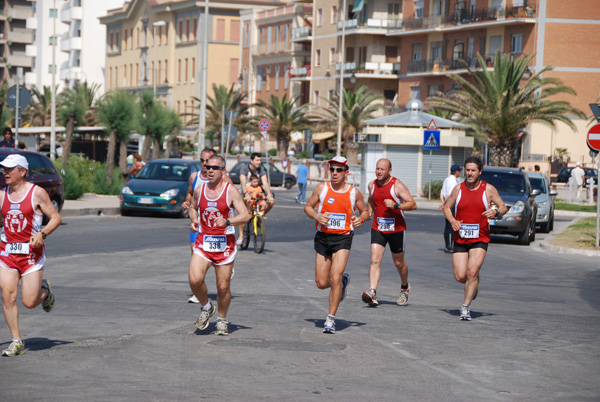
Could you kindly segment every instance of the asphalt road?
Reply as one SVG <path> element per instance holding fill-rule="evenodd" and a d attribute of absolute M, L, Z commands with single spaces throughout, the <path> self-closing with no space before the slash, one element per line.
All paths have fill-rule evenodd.
<path fill-rule="evenodd" d="M 185 303 L 190 293 L 186 278 L 189 255 L 187 220 L 153 217 L 65 217 L 63 226 L 48 239 L 47 277 L 51 280 L 58 301 L 53 313 L 20 308 L 20 322 L 28 353 L 14 358 L 0 358 L 0 401 L 58 400 L 63 401 L 137 401 L 210 400 L 261 401 L 282 400 L 305 401 L 411 400 L 418 401 L 530 401 L 597 400 L 600 390 L 596 375 L 600 370 L 599 264 L 591 257 L 557 254 L 519 245 L 511 237 L 494 237 L 483 270 L 479 297 L 472 305 L 473 321 L 463 323 L 458 318 L 463 286 L 453 280 L 450 256 L 442 252 L 443 219 L 435 210 L 408 213 L 407 259 L 412 290 L 408 307 L 396 306 L 400 280 L 386 252 L 379 292 L 381 306 L 372 309 L 361 302 L 360 293 L 368 287 L 369 239 L 367 227 L 357 231 L 347 272 L 352 275 L 348 296 L 337 313 L 337 334 L 323 335 L 322 327 L 327 311 L 328 292 L 317 289 L 314 283 L 313 224 L 293 201 L 291 192 L 278 197 L 278 206 L 269 214 L 266 253 L 259 255 L 250 250 L 239 252 L 232 287 L 233 299 L 229 314 L 231 336 L 214 336 L 214 320 L 205 332 L 195 331 L 194 324 L 200 307 Z M 5 347 L 11 338 L 3 321 L 0 325 L 0 347 Z M 214 272 L 208 278 L 210 298 L 215 299 Z"/>

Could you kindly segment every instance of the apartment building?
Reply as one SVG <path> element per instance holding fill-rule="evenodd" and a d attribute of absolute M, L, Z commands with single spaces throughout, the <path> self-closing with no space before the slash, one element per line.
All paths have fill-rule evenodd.
<path fill-rule="evenodd" d="M 34 44 L 34 35 L 32 30 L 27 27 L 27 19 L 33 16 L 33 9 L 32 2 L 27 0 L 0 0 L 0 80 L 11 85 L 16 84 L 17 74 L 17 68 L 22 68 L 25 74 L 32 71 L 32 59 L 26 53 L 27 46 Z"/>
<path fill-rule="evenodd" d="M 205 23 L 209 27 L 208 50 L 208 95 L 212 95 L 211 84 L 231 86 L 239 83 L 240 67 L 240 12 L 252 8 L 271 8 L 281 3 L 269 0 L 245 0 L 237 2 L 211 1 L 208 19 L 204 13 L 204 2 L 188 0 L 132 0 L 119 9 L 111 10 L 99 20 L 107 27 L 106 40 L 107 46 L 105 80 L 108 90 L 120 88 L 136 93 L 146 90 L 154 91 L 159 99 L 182 115 L 185 122 L 190 121 L 197 112 L 198 103 L 192 97 L 201 98 L 202 39 Z"/>
<path fill-rule="evenodd" d="M 567 2 L 558 0 L 347 0 L 343 11 L 343 0 L 313 0 L 313 25 L 292 34 L 292 41 L 305 41 L 311 44 L 311 63 L 292 71 L 292 81 L 310 82 L 310 102 L 323 106 L 323 97 L 332 98 L 339 91 L 340 49 L 344 40 L 344 88 L 354 89 L 367 85 L 371 92 L 382 97 L 387 107 L 381 113 L 392 113 L 403 109 L 412 98 L 425 99 L 435 93 L 452 91 L 455 85 L 448 74 L 466 74 L 465 62 L 472 69 L 491 68 L 497 50 L 515 57 L 535 55 L 529 70 L 533 75 L 547 65 L 555 68 L 545 76 L 558 78 L 577 91 L 577 97 L 565 97 L 577 108 L 589 112 L 588 103 L 598 101 L 600 90 L 600 52 L 595 45 L 600 37 L 600 13 L 595 0 L 576 0 Z M 544 128 L 536 124 L 528 128 L 521 151 L 523 158 L 545 158 L 552 155 L 557 147 L 568 147 L 572 155 L 582 162 L 590 161 L 585 141 L 587 121 L 575 122 L 580 129 L 576 133 L 562 125 L 556 130 Z M 485 58 L 482 66 L 477 59 L 478 53 Z"/>
<path fill-rule="evenodd" d="M 262 11 L 250 10 L 241 13 L 242 33 L 242 45 L 240 55 L 242 61 L 240 80 L 243 89 L 248 95 L 249 102 L 254 103 L 259 100 L 267 101 L 272 96 L 282 97 L 285 93 L 291 98 L 299 98 L 298 104 L 308 103 L 310 90 L 308 82 L 292 81 L 293 72 L 300 68 L 310 67 L 310 41 L 300 42 L 292 40 L 294 33 L 301 29 L 307 29 L 312 19 L 312 4 L 289 4 L 282 6 Z"/>

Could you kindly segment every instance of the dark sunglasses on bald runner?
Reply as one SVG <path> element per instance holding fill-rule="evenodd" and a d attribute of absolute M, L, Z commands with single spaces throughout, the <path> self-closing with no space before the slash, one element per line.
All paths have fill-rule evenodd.
<path fill-rule="evenodd" d="M 213 165 L 206 165 L 205 168 L 207 170 L 221 170 L 222 168 L 221 166 Z"/>
<path fill-rule="evenodd" d="M 207 161 L 210 159 L 200 158 L 200 159 L 201 163 L 209 162 Z"/>
<path fill-rule="evenodd" d="M 340 173 L 345 171 L 347 169 L 343 168 L 340 168 L 330 167 L 330 172 L 336 172 Z"/>

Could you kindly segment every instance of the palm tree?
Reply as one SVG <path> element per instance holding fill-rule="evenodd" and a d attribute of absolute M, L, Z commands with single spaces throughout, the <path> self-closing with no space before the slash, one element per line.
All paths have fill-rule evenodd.
<path fill-rule="evenodd" d="M 247 95 L 233 85 L 229 89 L 224 85 L 217 85 L 213 83 L 212 85 L 214 97 L 208 96 L 206 123 L 206 132 L 208 137 L 222 139 L 221 131 L 224 117 L 225 125 L 229 125 L 230 114 L 233 114 L 231 125 L 241 132 L 248 121 L 248 113 L 249 107 L 246 103 Z M 198 124 L 198 116 L 196 114 L 189 124 Z M 200 100 L 194 97 L 193 99 L 198 103 L 198 109 L 200 109 Z M 223 110 L 225 110 L 225 116 L 223 116 Z"/>
<path fill-rule="evenodd" d="M 570 116 L 585 117 L 583 112 L 571 106 L 567 101 L 552 99 L 556 95 L 575 95 L 575 90 L 563 85 L 557 78 L 543 77 L 544 73 L 551 71 L 552 67 L 546 67 L 524 82 L 524 74 L 534 56 L 522 57 L 511 61 L 511 55 L 497 52 L 493 70 L 474 71 L 463 61 L 464 66 L 468 71 L 465 77 L 454 74 L 449 76 L 459 85 L 460 89 L 451 95 L 441 94 L 428 100 L 428 107 L 445 110 L 459 116 L 459 121 L 474 130 L 476 135 L 483 136 L 490 145 L 490 161 L 493 165 L 512 166 L 514 152 L 525 127 L 532 122 L 540 122 L 552 127 L 559 121 L 576 130 Z M 486 65 L 483 57 L 478 55 L 480 65 Z"/>
<path fill-rule="evenodd" d="M 44 85 L 41 92 L 35 85 L 32 89 L 33 95 L 29 115 L 29 121 L 31 126 L 51 126 L 51 113 L 52 91 L 51 87 Z"/>
<path fill-rule="evenodd" d="M 298 107 L 295 106 L 300 97 L 293 99 L 287 97 L 286 93 L 282 98 L 278 98 L 272 94 L 268 103 L 260 99 L 255 106 L 258 110 L 258 118 L 270 120 L 271 125 L 270 132 L 275 134 L 277 142 L 277 154 L 281 159 L 287 155 L 291 133 L 308 128 L 308 117 L 307 112 L 308 104 L 302 105 Z"/>
<path fill-rule="evenodd" d="M 87 88 L 78 83 L 72 88 L 67 88 L 62 91 L 60 95 L 60 105 L 59 116 L 60 124 L 65 126 L 65 141 L 63 146 L 62 165 L 63 170 L 67 166 L 70 154 L 73 134 L 77 126 L 82 126 L 85 122 L 84 118 L 91 105 L 88 96 Z"/>
<path fill-rule="evenodd" d="M 8 86 L 6 84 L 2 84 L 0 87 L 0 132 L 4 130 L 4 128 L 8 126 L 8 122 L 9 122 L 12 116 L 9 109 L 5 109 L 6 99 L 7 94 L 8 90 Z"/>
<path fill-rule="evenodd" d="M 107 159 L 107 168 L 106 181 L 109 182 L 111 178 L 115 163 L 115 152 L 117 139 L 120 143 L 120 150 L 119 157 L 120 167 L 122 171 L 126 171 L 127 143 L 131 131 L 134 125 L 134 120 L 135 98 L 130 94 L 121 90 L 116 90 L 108 94 L 99 101 L 96 106 L 98 120 L 100 121 L 109 132 L 109 141 Z"/>
<path fill-rule="evenodd" d="M 354 134 L 362 131 L 363 121 L 374 118 L 377 111 L 384 109 L 383 98 L 370 93 L 367 86 L 363 86 L 355 91 L 344 89 L 342 94 L 343 98 L 342 109 L 342 136 L 345 146 L 346 155 L 350 163 L 358 163 L 358 145 L 354 140 Z M 330 100 L 322 98 L 328 102 L 328 107 L 322 109 L 325 115 L 324 126 L 332 130 L 337 131 L 338 124 L 339 104 L 339 94 Z"/>
<path fill-rule="evenodd" d="M 167 108 L 161 103 L 156 101 L 152 93 L 147 91 L 142 93 L 138 101 L 136 122 L 137 130 L 145 136 L 142 152 L 142 159 L 146 161 L 149 159 L 150 149 L 153 144 L 153 159 L 160 158 L 162 153 L 161 144 L 166 140 L 173 141 L 182 125 L 181 119 L 177 113 Z"/>

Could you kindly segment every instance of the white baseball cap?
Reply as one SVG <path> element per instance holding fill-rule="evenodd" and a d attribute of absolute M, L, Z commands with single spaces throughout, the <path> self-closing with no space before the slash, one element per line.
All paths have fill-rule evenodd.
<path fill-rule="evenodd" d="M 577 167 L 581 165 L 581 163 L 580 162 L 576 162 L 576 165 Z"/>
<path fill-rule="evenodd" d="M 1 162 L 0 163 L 1 166 L 8 168 L 12 168 L 16 166 L 19 166 L 28 169 L 28 164 L 27 159 L 23 156 L 19 154 L 10 154 Z"/>
<path fill-rule="evenodd" d="M 329 164 L 333 163 L 337 163 L 342 165 L 348 167 L 348 163 L 346 158 L 341 156 L 337 156 L 328 161 Z"/>

